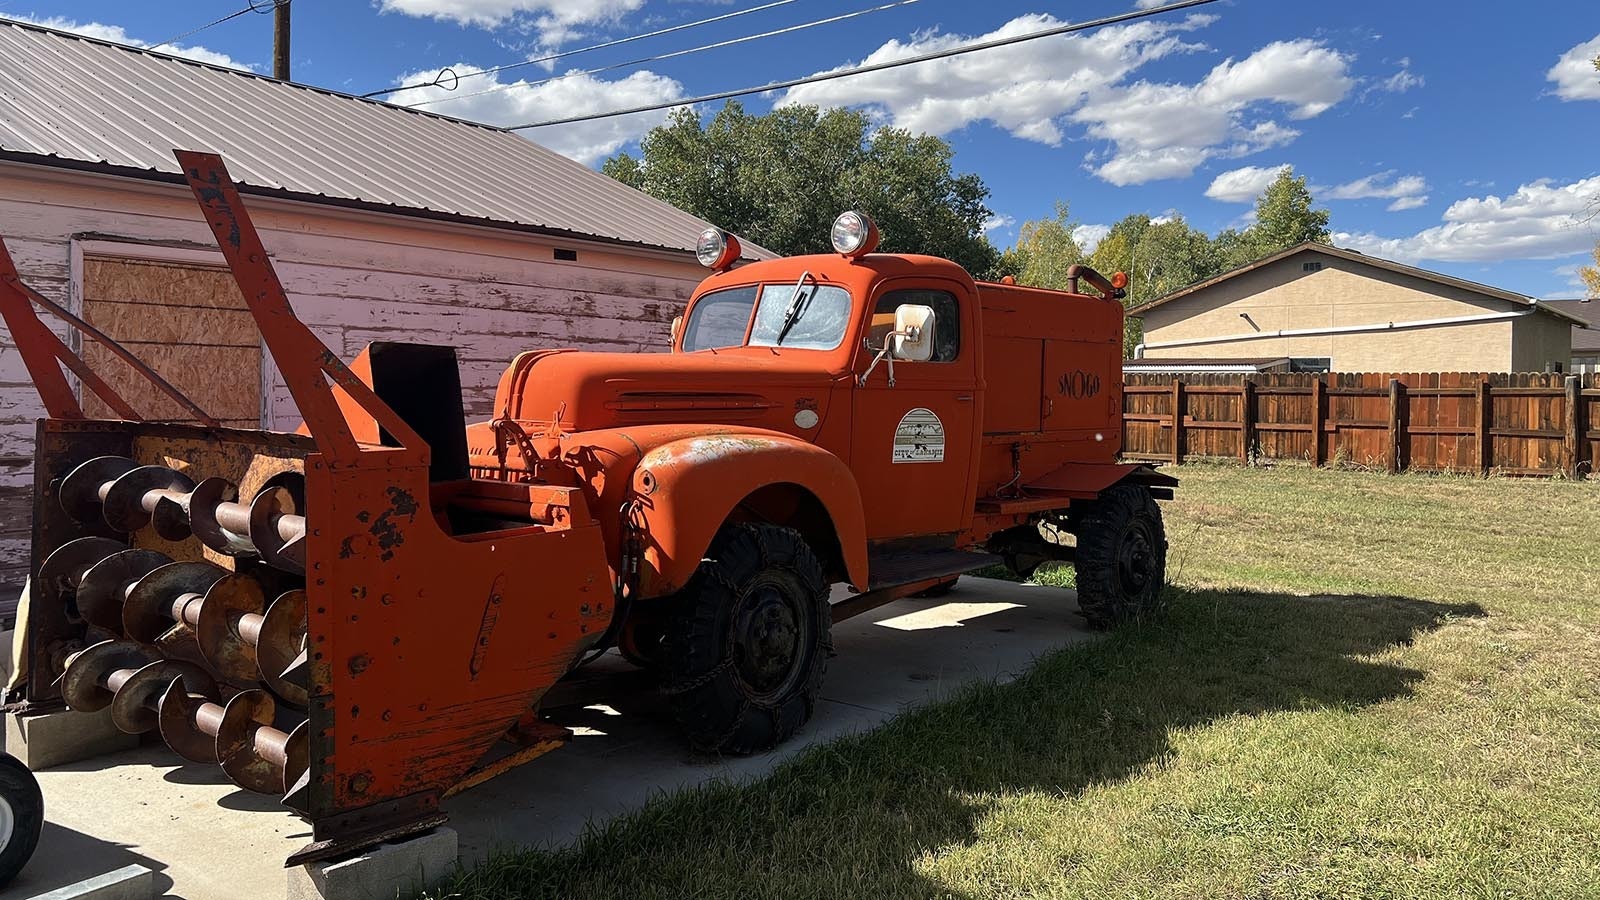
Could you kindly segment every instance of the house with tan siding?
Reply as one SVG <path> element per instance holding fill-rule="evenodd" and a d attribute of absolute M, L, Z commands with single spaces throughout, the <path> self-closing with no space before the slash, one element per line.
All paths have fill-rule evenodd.
<path fill-rule="evenodd" d="M 1127 369 L 1148 371 L 1181 369 L 1267 363 L 1276 368 L 1256 371 L 1325 370 L 1345 372 L 1529 372 L 1562 371 L 1570 364 L 1573 328 L 1587 324 L 1571 314 L 1521 294 L 1326 245 L 1305 243 L 1130 309 L 1128 315 L 1143 318 L 1143 339 Z"/>
<path fill-rule="evenodd" d="M 370 340 L 440 343 L 457 349 L 468 416 L 488 418 L 498 376 L 518 351 L 571 346 L 629 351 L 667 350 L 671 322 L 706 271 L 695 262 L 694 243 L 706 223 L 508 131 L 0 19 L 0 228 L 25 282 L 123 343 L 225 424 L 293 431 L 300 415 L 269 357 L 171 152 L 176 148 L 221 152 L 238 182 L 297 313 L 332 350 L 352 359 Z M 34 423 L 44 412 L 10 336 L 0 327 L 0 586 L 22 583 L 29 550 Z M 85 355 L 143 417 L 183 420 L 184 412 L 91 344 Z M 89 414 L 108 414 L 91 395 L 83 400 Z M 771 255 L 746 243 L 747 256 Z"/>

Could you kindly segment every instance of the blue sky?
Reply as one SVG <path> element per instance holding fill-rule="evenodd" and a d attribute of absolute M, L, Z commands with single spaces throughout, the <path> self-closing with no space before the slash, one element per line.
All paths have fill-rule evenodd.
<path fill-rule="evenodd" d="M 1481 0 L 1224 0 L 1208 6 L 1102 30 L 744 99 L 755 112 L 786 102 L 859 105 L 885 123 L 941 135 L 953 143 L 958 170 L 978 173 L 992 189 L 993 240 L 1008 246 L 1021 222 L 1050 215 L 1055 201 L 1067 201 L 1086 238 L 1129 212 L 1179 213 L 1207 232 L 1243 223 L 1252 197 L 1284 164 L 1309 177 L 1342 245 L 1543 297 L 1577 296 L 1576 269 L 1600 237 L 1600 218 L 1585 220 L 1600 193 L 1600 77 L 1585 60 L 1600 54 L 1600 12 L 1594 0 L 1547 0 L 1522 8 Z M 390 98 L 463 118 L 509 124 L 634 106 L 742 87 L 1155 5 L 1151 0 L 1060 2 L 916 0 L 844 21 L 672 59 L 589 74 L 567 74 L 859 11 L 891 0 L 795 0 L 713 24 L 491 75 L 471 72 L 761 5 L 771 0 L 295 0 L 295 80 L 357 94 L 427 78 L 446 65 L 464 76 L 454 93 L 427 87 Z M 155 44 L 242 7 L 245 0 L 150 4 L 0 0 L 0 13 L 132 43 Z M 259 71 L 270 70 L 272 17 L 252 12 L 183 39 L 175 52 Z M 590 164 L 636 143 L 664 112 L 522 133 Z"/>

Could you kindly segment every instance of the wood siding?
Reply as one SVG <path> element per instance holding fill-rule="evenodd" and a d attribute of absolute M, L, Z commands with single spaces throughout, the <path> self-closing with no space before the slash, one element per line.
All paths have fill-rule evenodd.
<path fill-rule="evenodd" d="M 1278 460 L 1416 471 L 1579 477 L 1591 476 L 1600 457 L 1600 374 L 1575 377 L 1542 373 L 1286 373 L 1191 375 L 1132 374 L 1125 376 L 1124 457 L 1130 459 L 1179 463 L 1187 459 Z"/>
<path fill-rule="evenodd" d="M 297 313 L 328 346 L 349 360 L 371 340 L 407 340 L 454 345 L 461 360 L 463 391 L 469 417 L 488 417 L 499 373 L 516 353 L 530 348 L 571 347 L 637 352 L 665 351 L 671 324 L 704 272 L 689 256 L 327 208 L 251 196 L 250 208 Z M 73 242 L 152 242 L 202 253 L 215 246 L 189 191 L 181 188 L 0 162 L 0 226 L 24 279 L 42 293 L 81 314 L 87 311 L 158 344 L 176 336 L 159 317 L 129 319 L 86 303 L 73 284 Z M 8 333 L 0 328 L 0 585 L 20 584 L 28 562 L 33 423 L 44 412 Z M 292 431 L 300 417 L 269 357 L 260 361 L 267 425 Z M 253 364 L 228 351 L 216 360 L 153 346 L 158 368 L 210 370 L 226 365 L 246 374 Z M 577 250 L 578 261 L 555 261 L 555 248 Z M 115 257 L 137 256 L 139 247 L 122 248 Z"/>

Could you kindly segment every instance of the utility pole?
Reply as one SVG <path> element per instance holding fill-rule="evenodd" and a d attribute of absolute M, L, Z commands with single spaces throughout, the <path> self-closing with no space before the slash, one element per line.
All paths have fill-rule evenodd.
<path fill-rule="evenodd" d="M 289 0 L 278 0 L 274 5 L 274 70 L 273 77 L 280 80 L 290 80 L 290 47 L 291 43 L 290 28 L 291 5 Z"/>

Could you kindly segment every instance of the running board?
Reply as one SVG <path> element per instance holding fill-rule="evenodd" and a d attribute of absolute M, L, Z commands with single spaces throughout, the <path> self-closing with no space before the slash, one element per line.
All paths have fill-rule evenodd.
<path fill-rule="evenodd" d="M 1004 561 L 1000 555 L 952 549 L 939 549 L 926 551 L 887 553 L 880 555 L 869 555 L 869 591 L 964 573 L 992 565 L 1001 565 Z"/>

